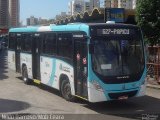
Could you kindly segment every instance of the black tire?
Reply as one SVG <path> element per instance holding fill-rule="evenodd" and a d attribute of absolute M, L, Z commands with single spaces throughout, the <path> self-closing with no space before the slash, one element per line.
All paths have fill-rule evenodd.
<path fill-rule="evenodd" d="M 22 78 L 25 84 L 30 85 L 31 84 L 31 80 L 28 78 L 28 74 L 27 67 L 25 65 L 22 69 Z"/>
<path fill-rule="evenodd" d="M 75 97 L 71 94 L 71 89 L 69 81 L 67 78 L 64 78 L 62 81 L 60 88 L 61 94 L 64 99 L 71 102 L 75 101 Z"/>

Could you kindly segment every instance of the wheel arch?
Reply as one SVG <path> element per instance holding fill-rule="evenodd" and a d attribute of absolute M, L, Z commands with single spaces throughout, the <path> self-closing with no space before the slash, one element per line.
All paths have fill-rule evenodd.
<path fill-rule="evenodd" d="M 60 90 L 62 82 L 65 78 L 67 78 L 66 81 L 67 79 L 70 84 L 69 77 L 65 74 L 61 74 L 59 78 L 59 90 Z"/>

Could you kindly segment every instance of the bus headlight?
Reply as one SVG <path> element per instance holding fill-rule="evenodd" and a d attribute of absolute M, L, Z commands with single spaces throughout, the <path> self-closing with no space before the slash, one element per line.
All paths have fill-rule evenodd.
<path fill-rule="evenodd" d="M 103 91 L 102 87 L 100 85 L 97 81 L 93 80 L 92 83 L 94 87 L 96 90 L 99 90 Z"/>

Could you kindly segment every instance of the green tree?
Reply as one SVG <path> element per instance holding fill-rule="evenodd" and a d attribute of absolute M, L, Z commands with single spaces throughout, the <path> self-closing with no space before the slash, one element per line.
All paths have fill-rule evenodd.
<path fill-rule="evenodd" d="M 142 28 L 145 38 L 147 41 L 148 42 L 153 45 L 159 43 L 160 43 L 160 0 L 137 0 L 136 16 L 136 20 L 139 26 Z"/>

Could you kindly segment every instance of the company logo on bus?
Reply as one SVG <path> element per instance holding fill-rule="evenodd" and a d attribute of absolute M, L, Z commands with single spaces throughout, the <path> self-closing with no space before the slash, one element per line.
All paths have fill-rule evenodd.
<path fill-rule="evenodd" d="M 81 34 L 76 34 L 72 36 L 75 38 L 83 38 L 85 36 Z"/>
<path fill-rule="evenodd" d="M 128 76 L 119 76 L 121 77 L 117 77 L 117 79 L 127 79 L 131 77 Z"/>
<path fill-rule="evenodd" d="M 63 71 L 71 73 L 70 72 L 70 68 L 67 67 L 62 65 L 63 64 L 60 64 L 59 69 Z"/>

